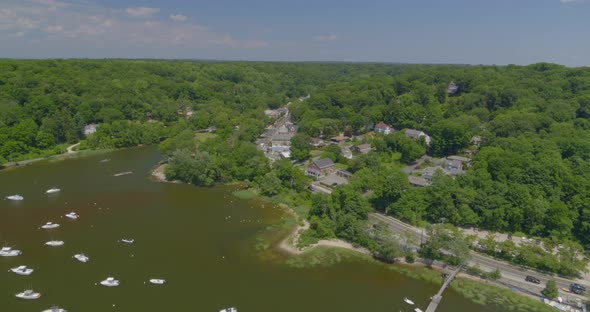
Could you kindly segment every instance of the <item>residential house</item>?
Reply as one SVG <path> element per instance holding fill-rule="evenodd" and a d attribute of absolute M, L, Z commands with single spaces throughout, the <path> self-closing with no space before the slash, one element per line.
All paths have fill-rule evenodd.
<path fill-rule="evenodd" d="M 449 156 L 448 155 L 447 160 L 454 161 L 458 161 L 462 163 L 462 165 L 467 166 L 468 166 L 471 164 L 471 160 L 470 158 L 461 156 L 453 155 L 454 156 Z"/>
<path fill-rule="evenodd" d="M 332 142 L 340 144 L 338 143 L 341 143 L 346 141 L 351 138 L 347 136 L 342 136 L 343 135 L 339 136 L 333 137 L 331 139 Z"/>
<path fill-rule="evenodd" d="M 332 171 L 334 167 L 334 163 L 331 159 L 327 158 L 323 158 L 325 159 L 321 159 L 313 161 L 308 167 L 305 171 L 305 175 L 314 177 L 318 179 L 323 176 Z"/>
<path fill-rule="evenodd" d="M 420 177 L 412 176 L 410 174 L 409 179 L 409 181 L 410 185 L 418 187 L 424 187 L 429 186 L 431 185 L 431 181 L 425 179 Z"/>
<path fill-rule="evenodd" d="M 449 95 L 453 95 L 457 93 L 459 89 L 459 87 L 452 81 L 451 81 L 448 86 L 448 90 L 447 91 Z"/>
<path fill-rule="evenodd" d="M 314 147 L 321 147 L 325 145 L 323 140 L 319 138 L 315 137 L 311 139 L 311 145 Z"/>
<path fill-rule="evenodd" d="M 366 154 L 370 152 L 372 149 L 371 145 L 369 144 L 363 144 L 353 147 L 355 151 L 362 154 Z"/>
<path fill-rule="evenodd" d="M 463 173 L 463 166 L 461 161 L 455 160 L 448 160 L 447 162 L 446 160 L 445 172 L 449 175 L 453 177 L 454 177 Z"/>
<path fill-rule="evenodd" d="M 480 136 L 473 136 L 471 139 L 470 143 L 475 146 L 477 147 L 481 147 L 480 146 L 482 139 Z"/>
<path fill-rule="evenodd" d="M 391 133 L 395 130 L 393 128 L 386 124 L 382 122 L 379 122 L 378 124 L 374 126 L 374 131 L 378 133 L 386 134 L 386 135 Z"/>
<path fill-rule="evenodd" d="M 86 136 L 96 132 L 98 127 L 98 124 L 89 124 L 85 126 L 84 125 L 83 134 L 86 135 Z"/>
<path fill-rule="evenodd" d="M 421 137 L 423 137 L 426 144 L 429 145 L 430 145 L 431 139 L 432 138 L 423 132 L 423 131 L 411 129 L 406 129 L 405 131 L 405 135 L 409 138 L 416 140 L 420 138 Z"/>
<path fill-rule="evenodd" d="M 278 134 L 274 134 L 271 139 L 272 141 L 272 145 L 290 145 L 291 141 L 291 137 L 289 134 L 285 134 L 277 133 Z"/>
<path fill-rule="evenodd" d="M 433 178 L 438 168 L 439 169 L 441 168 L 439 167 L 428 167 L 423 170 L 422 169 L 422 173 L 421 177 L 429 181 L 432 181 Z"/>
<path fill-rule="evenodd" d="M 353 174 L 351 172 L 343 170 L 337 170 L 336 173 L 338 176 L 346 178 L 350 178 Z"/>
<path fill-rule="evenodd" d="M 285 124 L 286 130 L 287 128 L 287 133 L 291 135 L 295 135 L 297 133 L 298 127 L 298 126 L 290 122 L 288 122 Z"/>
<path fill-rule="evenodd" d="M 279 116 L 279 112 L 276 110 L 265 110 L 264 112 L 267 117 L 270 118 L 275 118 Z"/>

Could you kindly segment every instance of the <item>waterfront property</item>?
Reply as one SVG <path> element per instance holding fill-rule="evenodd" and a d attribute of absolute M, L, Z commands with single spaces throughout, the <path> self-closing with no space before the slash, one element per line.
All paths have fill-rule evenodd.
<path fill-rule="evenodd" d="M 308 167 L 305 171 L 305 175 L 318 179 L 327 174 L 328 173 L 332 172 L 334 168 L 334 163 L 331 159 L 327 158 L 323 158 L 325 159 L 321 159 L 313 161 Z"/>

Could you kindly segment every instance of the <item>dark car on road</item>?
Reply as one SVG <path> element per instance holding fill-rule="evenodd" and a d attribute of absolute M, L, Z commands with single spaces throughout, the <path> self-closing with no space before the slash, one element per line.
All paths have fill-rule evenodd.
<path fill-rule="evenodd" d="M 584 286 L 574 283 L 570 285 L 570 290 L 575 293 L 577 294 L 581 294 L 585 292 L 586 290 L 586 288 Z"/>
<path fill-rule="evenodd" d="M 525 280 L 532 283 L 539 284 L 540 284 L 541 281 L 537 278 L 532 276 L 526 276 Z"/>

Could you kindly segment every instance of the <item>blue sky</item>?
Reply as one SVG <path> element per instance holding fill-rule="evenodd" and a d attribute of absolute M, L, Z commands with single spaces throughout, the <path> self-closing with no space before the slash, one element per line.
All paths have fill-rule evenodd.
<path fill-rule="evenodd" d="M 0 0 L 0 57 L 19 58 L 173 58 L 290 61 L 335 61 L 494 64 L 527 64 L 544 61 L 574 66 L 590 66 L 590 0 L 358 0 L 240 0 L 192 1 L 170 0 Z"/>

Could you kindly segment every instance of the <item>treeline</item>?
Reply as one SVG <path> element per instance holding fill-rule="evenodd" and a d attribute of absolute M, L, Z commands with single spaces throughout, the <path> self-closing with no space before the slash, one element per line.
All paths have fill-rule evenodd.
<path fill-rule="evenodd" d="M 264 120 L 263 109 L 279 107 L 290 100 L 311 93 L 334 81 L 346 81 L 377 70 L 384 71 L 384 66 L 268 63 L 227 63 L 124 60 L 0 60 L 0 164 L 10 160 L 19 160 L 43 154 L 59 153 L 66 143 L 75 143 L 83 138 L 82 129 L 87 124 L 113 124 L 113 128 L 102 132 L 104 138 L 90 146 L 120 147 L 135 142 L 151 143 L 151 139 L 145 139 L 136 134 L 114 129 L 122 127 L 113 123 L 125 121 L 162 123 L 155 127 L 146 127 L 141 131 L 170 125 L 193 113 L 195 117 L 192 123 L 199 128 L 214 126 L 221 130 L 230 131 L 241 122 L 240 114 L 251 114 L 257 112 L 256 119 Z M 131 136 L 131 138 L 116 137 L 114 143 L 104 139 L 106 132 L 112 135 Z M 172 136 L 176 134 L 163 131 L 155 136 Z M 133 129 L 140 127 L 133 123 Z M 130 143 L 120 142 L 119 138 Z M 405 70 L 398 67 L 395 71 Z"/>

